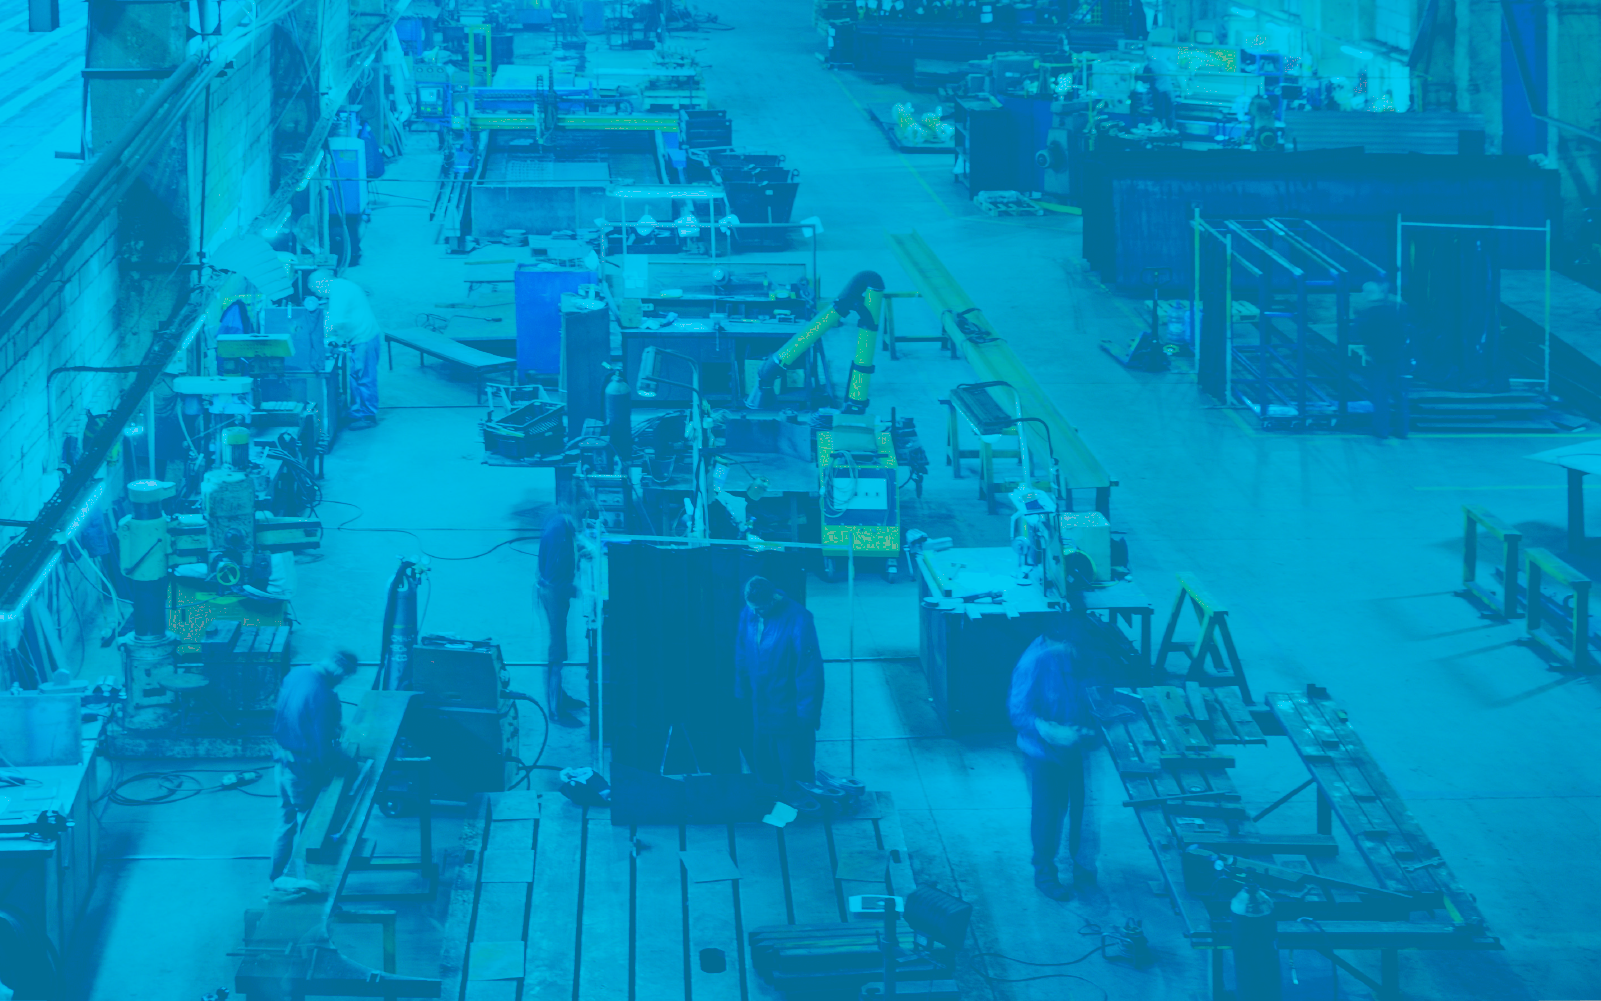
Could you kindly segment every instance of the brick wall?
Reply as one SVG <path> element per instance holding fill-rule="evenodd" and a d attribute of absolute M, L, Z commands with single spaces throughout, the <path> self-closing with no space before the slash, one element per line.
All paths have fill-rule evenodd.
<path fill-rule="evenodd" d="M 0 331 L 0 519 L 32 520 L 60 483 L 62 442 L 83 433 L 86 412 L 105 413 L 116 403 L 132 376 L 106 373 L 63 373 L 49 381 L 49 372 L 68 365 L 113 366 L 139 363 L 147 348 L 155 316 L 134 328 L 120 307 L 136 298 L 138 276 L 124 270 L 115 212 L 71 254 L 56 287 L 26 321 Z M 178 183 L 190 193 L 189 246 L 215 248 L 255 218 L 269 198 L 272 149 L 270 32 L 263 30 L 227 75 L 214 81 L 208 99 L 194 109 L 180 134 L 180 154 L 170 161 L 171 169 L 188 172 Z M 54 619 L 61 650 L 76 667 L 79 655 L 99 653 L 97 638 L 112 607 L 85 574 L 64 559 L 42 596 Z M 347 12 L 342 0 L 308 0 L 306 6 L 326 17 L 321 44 L 309 53 L 313 59 L 328 55 L 323 79 L 336 80 L 344 76 Z M 57 197 L 39 207 L 0 238 L 0 264 L 7 260 L 61 200 Z M 0 527 L 0 549 L 21 533 L 21 529 Z M 199 207 L 204 196 L 204 233 L 200 232 Z M 123 475 L 113 468 L 109 479 L 119 483 Z M 92 674 L 112 670 L 102 661 Z M 129 254 L 139 253 L 129 235 Z"/>
<path fill-rule="evenodd" d="M 208 129 L 201 109 L 191 116 L 191 202 L 198 205 L 201 194 L 201 156 L 204 152 L 205 234 L 199 234 L 201 245 L 212 248 L 235 233 L 257 215 L 269 197 L 272 122 L 270 97 L 272 84 L 269 33 L 262 32 L 247 58 L 238 61 L 236 70 L 212 85 L 210 92 Z"/>

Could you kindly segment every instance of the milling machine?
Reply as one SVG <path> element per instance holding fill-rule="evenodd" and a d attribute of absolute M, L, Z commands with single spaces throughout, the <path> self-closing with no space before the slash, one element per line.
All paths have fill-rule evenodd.
<path fill-rule="evenodd" d="M 315 519 L 259 513 L 256 488 L 248 469 L 249 434 L 243 427 L 223 431 L 228 463 L 203 475 L 199 513 L 169 515 L 162 505 L 177 494 L 175 483 L 151 480 L 136 480 L 127 487 L 132 510 L 117 526 L 122 572 L 133 590 L 132 633 L 122 641 L 128 699 L 125 715 L 109 734 L 112 753 L 130 756 L 183 757 L 264 752 L 278 683 L 288 666 L 290 629 L 285 608 L 292 583 L 294 553 L 319 547 L 323 528 Z M 184 613 L 199 605 L 214 614 L 198 619 L 198 629 Z M 181 580 L 190 599 L 175 601 Z"/>

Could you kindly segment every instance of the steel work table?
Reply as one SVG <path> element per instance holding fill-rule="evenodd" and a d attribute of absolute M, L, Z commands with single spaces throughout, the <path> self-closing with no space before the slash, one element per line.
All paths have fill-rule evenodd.
<path fill-rule="evenodd" d="M 1301 693 L 1269 693 L 1265 705 L 1246 704 L 1235 686 L 1204 687 L 1192 681 L 1184 686 L 1090 690 L 1094 711 L 1135 812 L 1193 948 L 1210 950 L 1213 999 L 1227 998 L 1225 953 L 1232 951 L 1234 928 L 1229 903 L 1247 879 L 1256 883 L 1273 899 L 1277 949 L 1317 951 L 1383 999 L 1400 999 L 1398 949 L 1492 950 L 1501 948 L 1470 895 L 1461 887 L 1431 840 L 1423 832 L 1350 725 L 1346 712 L 1316 685 Z M 1287 737 L 1310 775 L 1306 781 L 1255 814 L 1245 810 L 1234 777 L 1235 758 L 1227 745 L 1266 744 L 1274 736 Z M 1275 833 L 1256 825 L 1301 792 L 1316 786 L 1316 832 Z M 1380 974 L 1374 978 L 1337 953 L 1351 950 L 1380 952 Z"/>

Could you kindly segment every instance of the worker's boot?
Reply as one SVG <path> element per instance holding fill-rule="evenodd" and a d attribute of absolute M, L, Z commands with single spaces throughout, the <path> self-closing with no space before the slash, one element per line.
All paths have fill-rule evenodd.
<path fill-rule="evenodd" d="M 1072 898 L 1072 890 L 1060 882 L 1056 867 L 1035 867 L 1035 885 L 1042 894 L 1053 900 L 1060 901 L 1066 901 Z"/>

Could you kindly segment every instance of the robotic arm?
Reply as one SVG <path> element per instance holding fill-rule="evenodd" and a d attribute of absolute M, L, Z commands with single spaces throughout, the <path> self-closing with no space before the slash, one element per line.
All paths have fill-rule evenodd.
<path fill-rule="evenodd" d="M 832 303 L 763 363 L 758 378 L 747 399 L 746 406 L 751 409 L 762 409 L 771 398 L 771 387 L 824 333 L 838 325 L 854 310 L 858 315 L 858 336 L 847 389 L 846 413 L 859 414 L 866 411 L 880 313 L 885 285 L 883 278 L 875 272 L 863 271 L 853 276 L 839 296 Z"/>

